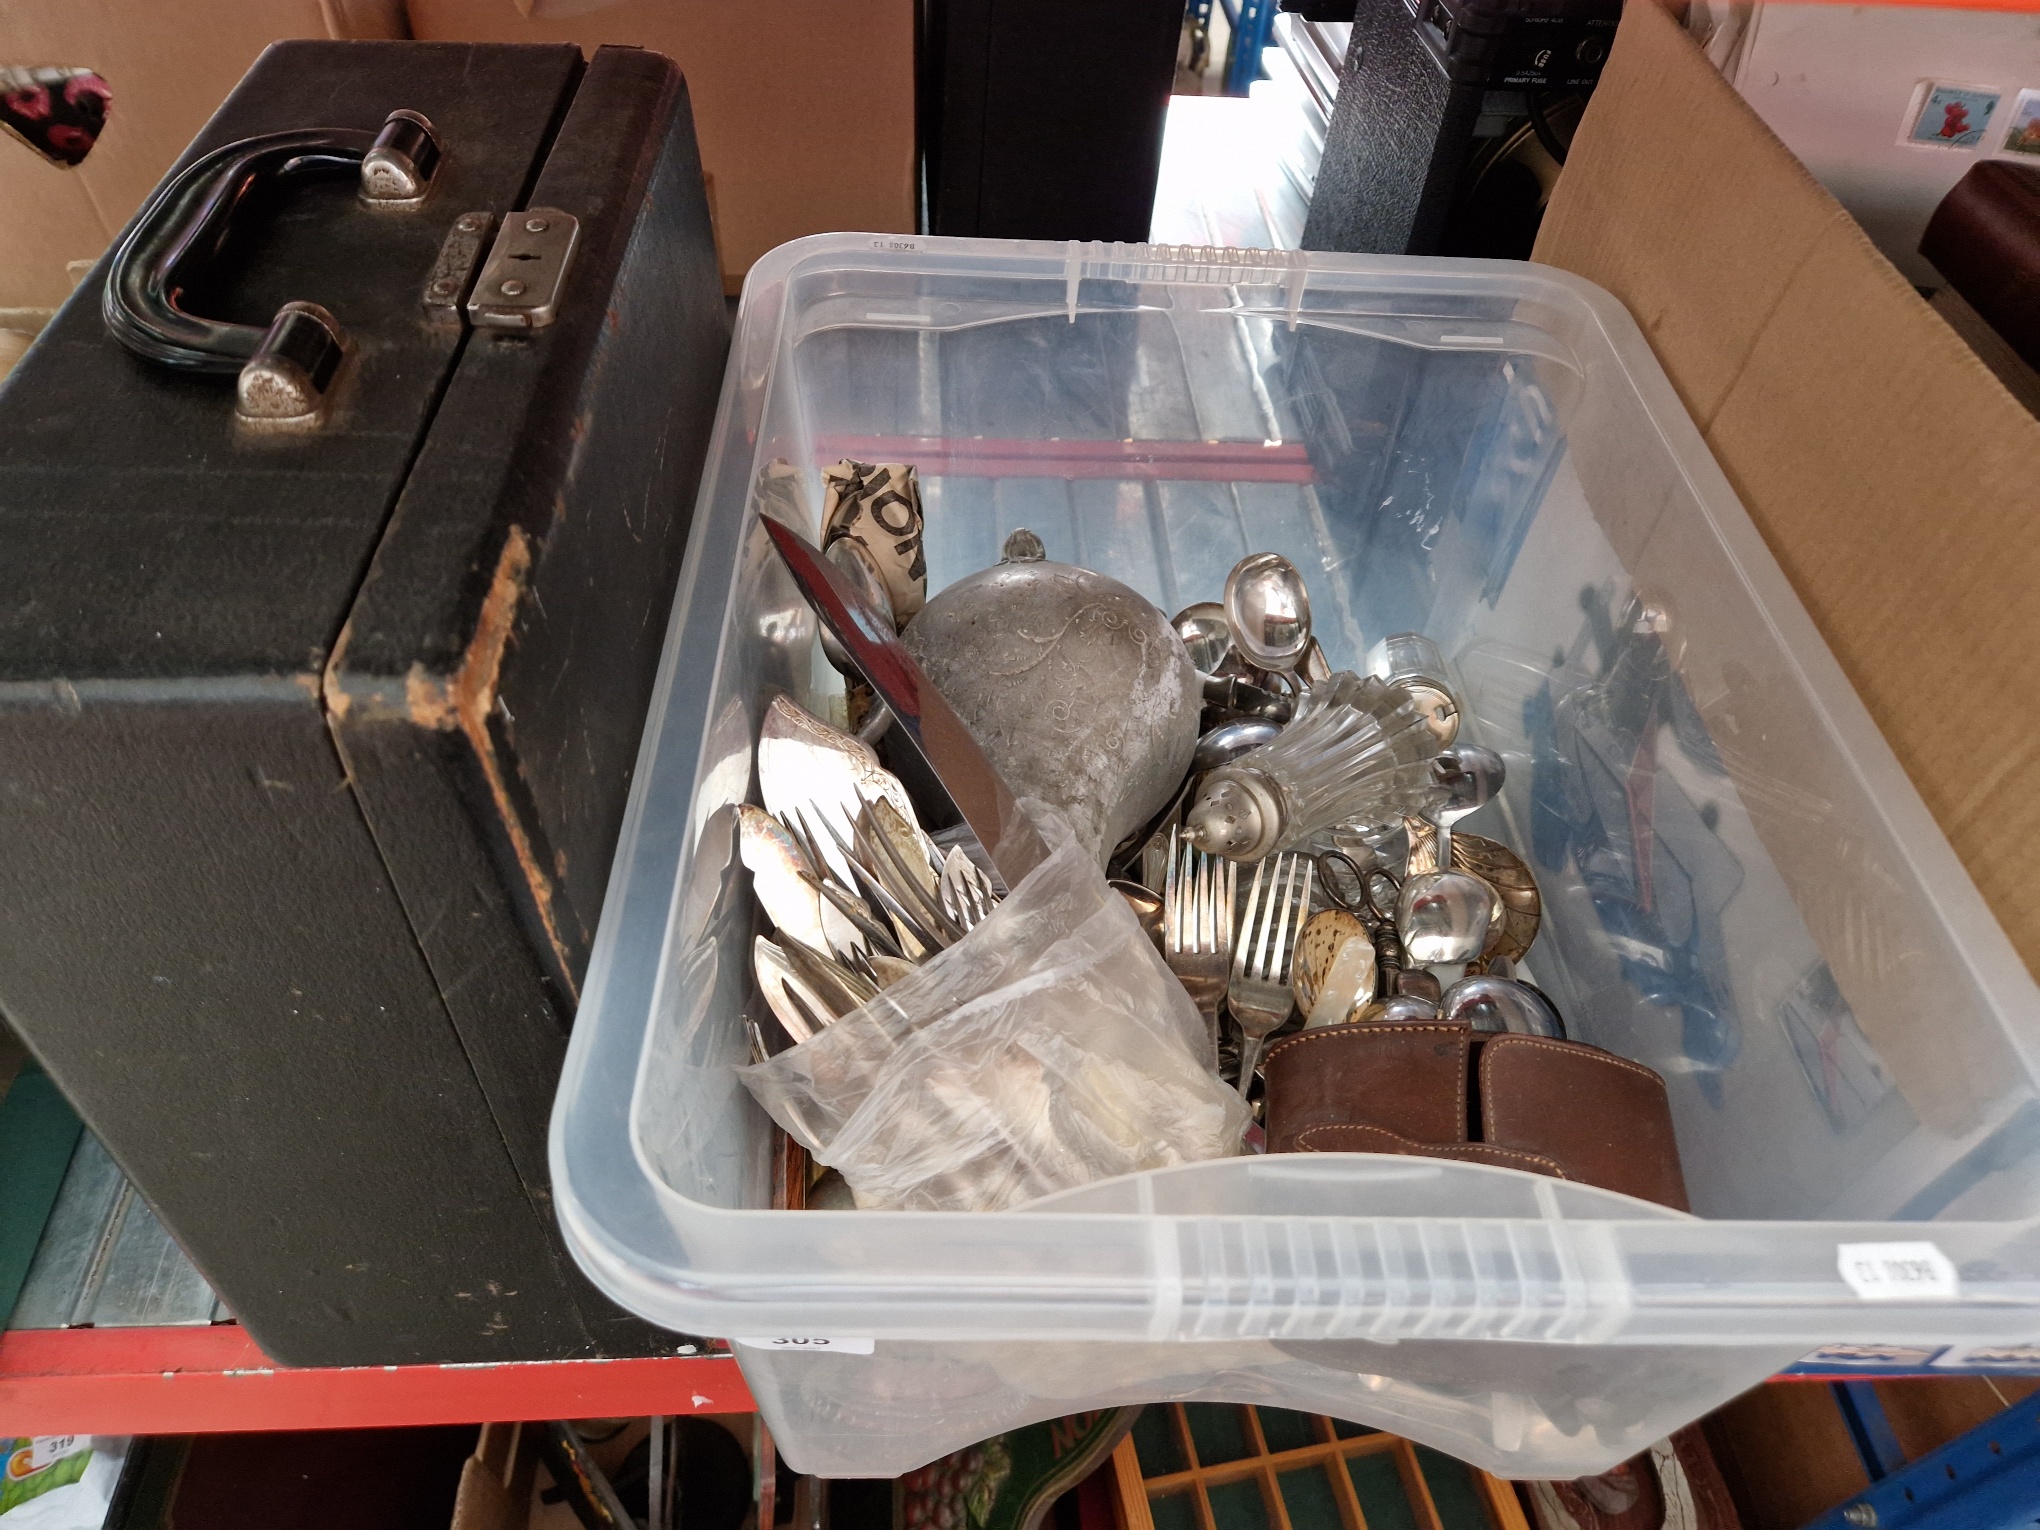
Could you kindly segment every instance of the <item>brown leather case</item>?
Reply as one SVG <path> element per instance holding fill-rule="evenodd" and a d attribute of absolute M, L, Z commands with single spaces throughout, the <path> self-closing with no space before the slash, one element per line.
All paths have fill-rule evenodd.
<path fill-rule="evenodd" d="M 1562 1176 L 1688 1210 L 1664 1081 L 1653 1070 L 1609 1052 L 1577 1042 L 1520 1035 L 1486 1035 L 1478 1047 L 1477 1071 L 1483 1141 L 1497 1146 L 1547 1156 L 1562 1166 Z"/>
<path fill-rule="evenodd" d="M 1406 1153 L 1517 1168 L 1599 1186 L 1684 1210 L 1688 1208 L 1663 1078 L 1644 1066 L 1583 1043 L 1518 1035 L 1481 1033 L 1439 1021 L 1396 1025 L 1363 1023 L 1306 1031 L 1271 1047 L 1264 1064 L 1269 1152 L 1325 1151 Z"/>
<path fill-rule="evenodd" d="M 2003 160 L 1987 160 L 1974 165 L 1941 201 L 1925 229 L 1919 248 L 1970 306 L 2029 364 L 2040 368 L 2040 170 Z"/>
<path fill-rule="evenodd" d="M 1461 1024 L 1340 1025 L 1305 1031 L 1281 1041 L 1265 1055 L 1264 1072 L 1270 1105 L 1267 1115 L 1269 1151 L 1298 1151 L 1295 1136 L 1316 1125 L 1365 1123 L 1420 1142 L 1444 1144 L 1466 1142 L 1471 1031 Z"/>

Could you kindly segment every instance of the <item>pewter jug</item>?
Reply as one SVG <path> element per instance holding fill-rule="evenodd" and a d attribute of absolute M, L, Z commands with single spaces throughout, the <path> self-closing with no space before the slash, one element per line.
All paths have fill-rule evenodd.
<path fill-rule="evenodd" d="M 1198 738 L 1201 704 L 1200 680 L 1182 642 L 1162 612 L 1132 589 L 1095 571 L 1043 559 L 1005 562 L 954 582 L 931 599 L 902 634 L 906 647 L 1018 795 L 1036 797 L 1060 810 L 1100 860 L 1166 805 L 1188 771 Z"/>

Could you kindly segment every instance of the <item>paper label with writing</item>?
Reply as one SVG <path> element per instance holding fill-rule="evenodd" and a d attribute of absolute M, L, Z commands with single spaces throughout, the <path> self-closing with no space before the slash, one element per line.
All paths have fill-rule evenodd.
<path fill-rule="evenodd" d="M 1837 1261 L 1840 1274 L 1859 1298 L 1868 1301 L 1958 1297 L 1959 1279 L 1953 1263 L 1930 1241 L 1839 1244 Z"/>
<path fill-rule="evenodd" d="M 733 1342 L 744 1346 L 785 1353 L 829 1352 L 860 1355 L 872 1355 L 875 1351 L 875 1341 L 869 1338 L 816 1337 L 739 1337 Z"/>
<path fill-rule="evenodd" d="M 41 1470 L 61 1460 L 90 1448 L 91 1439 L 90 1435 L 32 1437 L 30 1451 L 30 1466 L 32 1470 Z"/>

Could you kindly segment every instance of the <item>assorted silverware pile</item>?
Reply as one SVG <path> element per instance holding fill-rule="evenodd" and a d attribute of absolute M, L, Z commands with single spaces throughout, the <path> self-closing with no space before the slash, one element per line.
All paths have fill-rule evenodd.
<path fill-rule="evenodd" d="M 1206 703 L 1188 777 L 1163 813 L 1111 858 L 1118 873 L 1163 894 L 1158 939 L 1165 957 L 1211 1026 L 1226 1075 L 1247 1090 L 1266 1039 L 1295 1027 L 1440 1018 L 1481 1029 L 1562 1037 L 1564 1026 L 1549 998 L 1513 972 L 1534 939 L 1542 908 L 1534 878 L 1521 858 L 1495 840 L 1453 832 L 1453 825 L 1497 796 L 1505 780 L 1504 762 L 1490 750 L 1457 740 L 1461 712 L 1437 648 L 1418 633 L 1394 634 L 1375 647 L 1368 675 L 1331 671 L 1310 631 L 1308 594 L 1299 570 L 1276 553 L 1256 553 L 1234 567 L 1221 600 L 1192 605 L 1170 623 L 1199 670 Z"/>
<path fill-rule="evenodd" d="M 758 991 L 789 1042 L 801 1044 L 973 932 L 1044 853 L 1013 804 L 1034 797 L 1063 815 L 1147 932 L 1203 1019 L 1221 1075 L 1249 1094 L 1265 1042 L 1289 1028 L 1437 1018 L 1485 1030 L 1564 1036 L 1556 1007 L 1519 972 L 1542 915 L 1535 878 L 1514 851 L 1454 826 L 1498 795 L 1506 775 L 1499 755 L 1458 737 L 1462 713 L 1441 654 L 1422 634 L 1395 634 L 1375 646 L 1365 674 L 1332 670 L 1311 630 L 1309 594 L 1299 568 L 1272 551 L 1243 558 L 1220 595 L 1168 619 L 1130 588 L 1093 571 L 1049 561 L 1033 532 L 1014 532 L 1001 562 L 926 599 L 918 494 L 911 471 L 846 467 L 832 482 L 822 549 L 768 516 L 767 531 L 822 624 L 825 651 L 850 680 L 855 737 L 776 697 L 765 710 L 757 755 L 763 805 L 740 808 L 740 849 L 774 933 L 753 945 Z M 869 740 L 917 764 L 906 776 L 939 788 L 923 814 Z M 853 497 L 877 486 L 895 511 L 890 521 Z M 962 819 L 936 838 L 921 825 Z"/>
<path fill-rule="evenodd" d="M 780 695 L 768 704 L 757 757 L 765 807 L 738 807 L 739 853 L 775 934 L 754 939 L 753 963 L 760 994 L 788 1036 L 797 1043 L 859 1006 L 976 927 L 1002 898 L 1004 889 L 957 844 L 942 850 L 922 828 L 900 778 L 881 766 L 872 746 L 819 720 Z"/>

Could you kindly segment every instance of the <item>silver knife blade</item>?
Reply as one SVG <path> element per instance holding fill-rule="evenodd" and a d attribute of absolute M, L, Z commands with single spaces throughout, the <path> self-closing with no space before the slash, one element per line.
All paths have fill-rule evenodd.
<path fill-rule="evenodd" d="M 1014 812 L 1014 796 L 973 735 L 903 647 L 889 621 L 872 609 L 840 571 L 798 532 L 771 517 L 760 518 L 801 593 L 932 770 L 1011 888 L 1047 855 L 1046 848 L 1032 828 Z"/>

